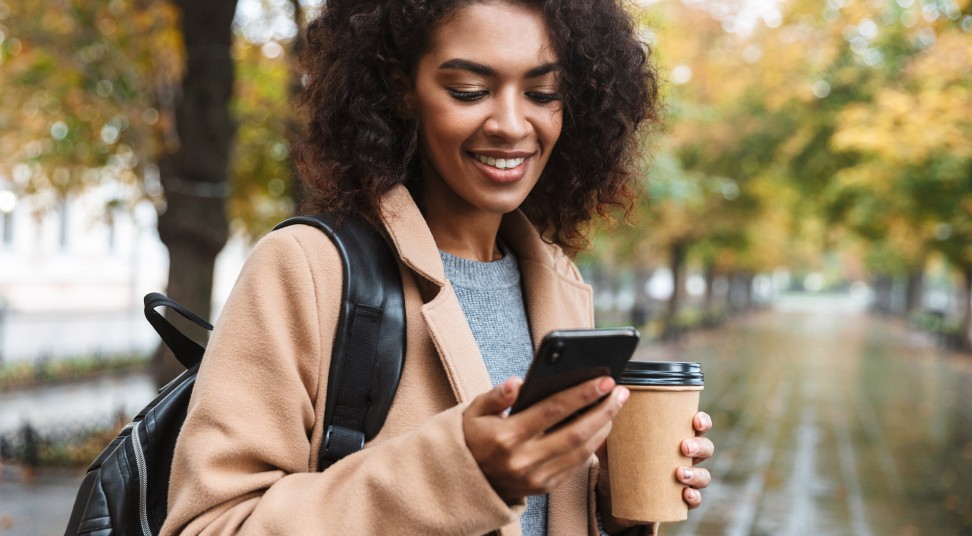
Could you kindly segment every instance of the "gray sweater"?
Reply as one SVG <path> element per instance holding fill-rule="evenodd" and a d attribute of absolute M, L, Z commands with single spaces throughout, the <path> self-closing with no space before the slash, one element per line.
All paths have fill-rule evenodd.
<path fill-rule="evenodd" d="M 509 251 L 503 248 L 504 258 L 493 262 L 480 262 L 462 258 L 440 251 L 447 279 L 452 283 L 464 314 L 482 355 L 492 383 L 494 387 L 512 376 L 524 377 L 533 357 L 533 347 L 529 324 L 524 305 L 517 258 Z M 547 495 L 528 497 L 526 510 L 520 520 L 524 536 L 539 536 L 547 534 Z"/>

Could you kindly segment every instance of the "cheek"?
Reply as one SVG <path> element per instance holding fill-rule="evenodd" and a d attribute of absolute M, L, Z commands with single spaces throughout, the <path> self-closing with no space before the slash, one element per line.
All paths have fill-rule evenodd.
<path fill-rule="evenodd" d="M 548 158 L 551 151 L 552 151 L 561 134 L 563 125 L 562 122 L 562 116 L 560 112 L 558 112 L 547 118 L 547 122 L 542 125 L 541 140 L 547 150 Z"/>
<path fill-rule="evenodd" d="M 461 152 L 465 143 L 475 134 L 477 127 L 477 119 L 473 114 L 453 108 L 444 106 L 430 106 L 424 110 L 420 120 L 422 126 L 421 131 L 424 135 L 427 148 L 430 152 L 445 154 Z"/>

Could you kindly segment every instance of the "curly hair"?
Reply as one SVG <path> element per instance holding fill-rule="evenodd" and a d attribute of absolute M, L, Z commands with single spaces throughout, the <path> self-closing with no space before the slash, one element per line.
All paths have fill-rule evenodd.
<path fill-rule="evenodd" d="M 395 185 L 404 183 L 414 194 L 420 191 L 417 123 L 401 111 L 406 84 L 437 27 L 464 6 L 488 0 L 329 0 L 321 15 L 307 27 L 307 46 L 302 58 L 306 86 L 302 101 L 308 121 L 304 139 L 296 146 L 297 167 L 306 189 L 305 211 L 331 210 L 341 214 L 360 213 L 377 220 L 382 195 Z M 571 254 L 586 246 L 586 226 L 595 215 L 606 216 L 614 209 L 629 210 L 635 197 L 632 181 L 637 169 L 639 129 L 658 123 L 658 76 L 649 60 L 650 48 L 638 39 L 632 19 L 617 0 L 505 0 L 538 9 L 543 14 L 551 41 L 562 65 L 563 126 L 560 137 L 536 186 L 521 207 L 545 238 Z"/>

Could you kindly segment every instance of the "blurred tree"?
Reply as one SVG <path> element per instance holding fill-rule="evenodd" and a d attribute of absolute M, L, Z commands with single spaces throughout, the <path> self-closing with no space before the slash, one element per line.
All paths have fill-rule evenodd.
<path fill-rule="evenodd" d="M 92 4 L 78 0 L 60 0 L 51 2 L 0 3 L 0 96 L 5 104 L 0 110 L 0 176 L 17 195 L 32 196 L 41 210 L 53 209 L 73 193 L 92 186 L 121 185 L 139 192 L 143 174 L 152 174 L 158 138 L 171 129 L 173 119 L 157 106 L 157 88 L 170 85 L 181 73 L 182 49 L 177 25 L 178 13 L 170 3 L 159 0 L 128 2 L 117 0 Z M 141 198 L 118 187 L 116 203 L 129 202 Z M 159 195 L 158 185 L 148 184 L 148 195 Z"/>
<path fill-rule="evenodd" d="M 168 139 L 159 158 L 162 185 L 165 191 L 165 208 L 160 212 L 158 225 L 159 235 L 169 252 L 168 295 L 205 318 L 210 316 L 214 265 L 216 256 L 226 243 L 229 233 L 226 204 L 229 193 L 230 152 L 236 126 L 229 112 L 234 80 L 234 63 L 231 53 L 233 37 L 232 24 L 236 10 L 236 0 L 212 0 L 205 2 L 174 0 L 181 13 L 180 24 L 185 53 L 185 71 L 173 101 L 176 137 Z M 155 359 L 160 383 L 176 375 L 181 368 L 163 344 Z"/>
<path fill-rule="evenodd" d="M 753 65 L 759 55 L 746 46 L 747 37 L 727 30 L 732 27 L 729 14 L 714 4 L 671 4 L 658 34 L 662 52 L 661 66 L 672 82 L 666 94 L 671 124 L 663 152 L 678 165 L 656 166 L 649 176 L 649 200 L 644 208 L 667 244 L 674 273 L 682 271 L 686 262 L 700 263 L 706 282 L 705 310 L 712 315 L 715 311 L 712 292 L 717 274 L 740 282 L 745 304 L 750 301 L 751 280 L 755 273 L 774 268 L 781 260 L 779 256 L 759 254 L 771 252 L 764 245 L 778 242 L 770 237 L 781 235 L 782 229 L 767 228 L 760 216 L 769 204 L 758 195 L 764 191 L 757 187 L 760 172 L 771 161 L 774 147 L 781 137 L 779 125 L 766 119 L 763 102 L 766 96 L 757 84 L 762 81 Z M 668 310 L 672 320 L 678 313 L 680 296 L 677 292 Z M 694 28 L 689 39 L 681 29 Z M 663 179 L 659 171 L 671 176 Z M 675 275 L 679 283 L 686 278 Z"/>
<path fill-rule="evenodd" d="M 304 34 L 307 18 L 314 15 L 322 3 L 318 0 L 259 0 L 239 14 L 235 26 L 239 37 L 233 49 L 239 72 L 232 106 L 239 125 L 232 172 L 232 190 L 229 208 L 230 219 L 247 239 L 256 240 L 283 218 L 290 216 L 300 204 L 302 197 L 301 183 L 296 176 L 290 150 L 302 134 L 302 121 L 294 108 L 302 88 L 299 55 L 305 42 Z"/>
<path fill-rule="evenodd" d="M 288 46 L 299 47 L 296 28 L 302 25 L 306 9 L 298 0 L 264 0 L 247 23 L 234 25 L 236 2 L 194 4 L 159 0 L 88 2 L 60 0 L 47 4 L 19 2 L 12 9 L 0 0 L 0 95 L 7 105 L 0 109 L 0 149 L 6 157 L 0 164 L 0 176 L 17 195 L 30 196 L 44 211 L 60 206 L 74 193 L 93 186 L 126 184 L 109 203 L 109 209 L 151 196 L 160 208 L 159 234 L 171 252 L 169 293 L 204 316 L 209 313 L 213 260 L 228 236 L 227 214 L 250 239 L 261 236 L 275 222 L 293 212 L 289 148 L 299 128 L 289 105 L 301 85 Z M 230 150 L 230 141 L 238 127 L 240 140 L 236 150 Z M 234 66 L 238 64 L 241 76 L 234 79 Z M 178 369 L 171 367 L 160 379 Z"/>
<path fill-rule="evenodd" d="M 606 273 L 635 275 L 636 304 L 645 302 L 644 284 L 655 268 L 668 264 L 677 282 L 667 313 L 670 326 L 679 312 L 687 266 L 701 270 L 708 283 L 707 311 L 717 309 L 710 292 L 718 276 L 746 283 L 754 274 L 787 264 L 797 271 L 814 269 L 823 251 L 848 246 L 865 260 L 885 280 L 908 280 L 911 308 L 920 303 L 920 274 L 929 255 L 945 255 L 972 286 L 972 148 L 969 65 L 972 24 L 969 0 L 863 2 L 796 0 L 765 8 L 758 18 L 740 17 L 746 2 L 687 0 L 641 7 L 645 38 L 653 43 L 666 99 L 667 131 L 643 142 L 654 160 L 643 176 L 644 195 L 633 213 L 633 229 L 600 231 L 594 241 Z M 222 0 L 195 5 L 186 0 L 54 0 L 46 4 L 0 1 L 0 154 L 0 178 L 20 195 L 32 195 L 53 209 L 75 190 L 105 184 L 125 184 L 134 195 L 120 190 L 119 201 L 148 194 L 164 209 L 159 230 L 174 255 L 170 294 L 208 315 L 213 259 L 228 236 L 227 216 L 246 237 L 255 238 L 292 211 L 300 192 L 288 158 L 300 125 L 289 107 L 301 84 L 294 61 L 306 12 L 317 4 L 298 0 L 258 0 L 248 21 L 233 23 L 236 2 Z M 962 307 L 967 340 L 972 320 L 968 289 Z"/>
<path fill-rule="evenodd" d="M 912 258 L 924 259 L 932 249 L 942 252 L 961 272 L 966 291 L 962 299 L 962 338 L 965 346 L 972 348 L 972 311 L 969 296 L 972 291 L 972 83 L 967 74 L 972 55 L 968 31 L 960 23 L 946 18 L 942 24 L 926 26 L 917 32 L 914 53 L 900 60 L 900 69 L 891 82 L 880 87 L 873 102 L 848 106 L 840 115 L 840 129 L 834 139 L 835 146 L 861 152 L 865 157 L 846 179 L 857 190 L 881 196 L 881 211 L 894 227 L 889 234 L 900 244 L 899 251 L 916 251 Z M 865 211 L 868 204 L 857 202 L 854 211 Z"/>
<path fill-rule="evenodd" d="M 292 130 L 295 122 L 289 85 L 291 73 L 283 45 L 274 40 L 258 45 L 239 39 L 233 47 L 238 69 L 238 81 L 232 103 L 233 116 L 239 122 L 231 174 L 232 193 L 228 208 L 231 220 L 237 224 L 247 237 L 255 239 L 263 235 L 282 219 L 293 213 L 294 203 L 290 195 L 293 185 L 290 153 Z"/>

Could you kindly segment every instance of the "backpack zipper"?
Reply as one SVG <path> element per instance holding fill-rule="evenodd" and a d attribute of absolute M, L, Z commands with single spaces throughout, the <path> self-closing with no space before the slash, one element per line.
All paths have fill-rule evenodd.
<path fill-rule="evenodd" d="M 139 479 L 139 515 L 143 536 L 152 536 L 151 528 L 149 524 L 147 508 L 147 466 L 139 435 L 139 430 L 143 421 L 135 423 L 132 433 L 136 463 Z"/>

